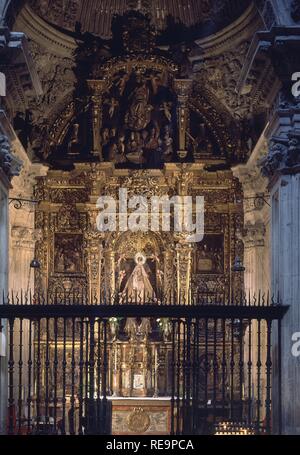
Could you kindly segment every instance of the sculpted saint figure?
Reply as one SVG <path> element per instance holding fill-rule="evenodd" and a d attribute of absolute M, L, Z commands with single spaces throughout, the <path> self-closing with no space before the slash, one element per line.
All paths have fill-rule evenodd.
<path fill-rule="evenodd" d="M 129 109 L 126 115 L 126 123 L 130 129 L 135 131 L 139 131 L 146 128 L 149 123 L 151 119 L 151 112 L 153 108 L 149 103 L 149 89 L 145 80 L 140 78 L 135 89 L 129 97 L 129 99 L 131 102 Z"/>

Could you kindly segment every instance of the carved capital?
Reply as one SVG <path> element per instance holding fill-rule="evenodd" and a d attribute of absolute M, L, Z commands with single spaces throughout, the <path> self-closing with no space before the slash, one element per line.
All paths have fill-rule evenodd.
<path fill-rule="evenodd" d="M 10 180 L 15 176 L 19 175 L 22 166 L 22 162 L 16 157 L 11 153 L 11 147 L 8 138 L 0 132 L 0 167 L 5 174 L 8 178 Z"/>
<path fill-rule="evenodd" d="M 42 233 L 41 229 L 36 229 L 24 226 L 19 226 L 15 225 L 11 229 L 12 248 L 18 248 L 34 250 L 37 241 L 41 239 Z"/>
<path fill-rule="evenodd" d="M 267 177 L 271 178 L 278 174 L 287 174 L 300 172 L 300 131 L 295 130 L 291 130 L 286 137 L 272 137 L 271 143 L 268 155 L 261 161 L 262 169 L 262 174 Z"/>
<path fill-rule="evenodd" d="M 192 89 L 193 81 L 190 79 L 176 79 L 174 82 L 174 89 L 177 94 L 180 104 L 185 104 L 187 101 Z"/>
<path fill-rule="evenodd" d="M 257 223 L 252 224 L 250 223 L 246 224 L 244 231 L 243 239 L 245 247 L 245 248 L 262 247 L 265 245 L 265 237 L 266 229 L 264 223 L 260 221 L 255 222 Z"/>

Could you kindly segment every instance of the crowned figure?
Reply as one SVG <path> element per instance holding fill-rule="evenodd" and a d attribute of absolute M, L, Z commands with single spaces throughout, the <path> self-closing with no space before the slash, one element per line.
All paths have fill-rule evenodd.
<path fill-rule="evenodd" d="M 147 273 L 144 266 L 146 262 L 146 259 L 144 255 L 138 252 L 135 256 L 135 261 L 136 265 L 132 273 L 127 282 L 123 292 L 126 297 L 126 300 L 135 303 L 140 303 L 142 304 L 149 300 L 151 301 L 155 299 L 155 294 Z"/>

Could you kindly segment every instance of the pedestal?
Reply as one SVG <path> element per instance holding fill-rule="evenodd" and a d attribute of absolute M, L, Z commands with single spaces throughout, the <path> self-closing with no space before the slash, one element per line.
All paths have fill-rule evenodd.
<path fill-rule="evenodd" d="M 171 416 L 171 403 L 169 398 L 140 398 L 125 399 L 122 398 L 118 399 L 112 399 L 112 435 L 169 435 L 171 430 L 170 426 Z"/>

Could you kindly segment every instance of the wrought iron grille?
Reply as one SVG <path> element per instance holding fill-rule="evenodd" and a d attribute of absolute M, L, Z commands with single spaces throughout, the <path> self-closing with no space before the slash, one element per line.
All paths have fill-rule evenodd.
<path fill-rule="evenodd" d="M 8 345 L 7 371 L 8 379 L 8 405 L 7 434 L 111 434 L 113 384 L 112 377 L 113 347 L 114 338 L 110 326 L 112 318 L 136 318 L 163 319 L 168 322 L 168 332 L 155 335 L 157 346 L 164 345 L 165 364 L 147 366 L 154 378 L 153 397 L 163 394 L 155 381 L 155 373 L 165 378 L 164 396 L 168 397 L 170 405 L 170 434 L 219 434 L 221 429 L 240 427 L 250 434 L 272 433 L 272 422 L 280 429 L 280 358 L 272 356 L 272 341 L 280 344 L 280 321 L 288 307 L 280 305 L 182 305 L 72 305 L 59 304 L 29 305 L 0 305 L 0 314 L 2 330 L 7 333 Z M 272 370 L 275 361 L 277 366 L 277 409 L 272 408 Z M 277 357 L 281 348 L 276 348 Z"/>

